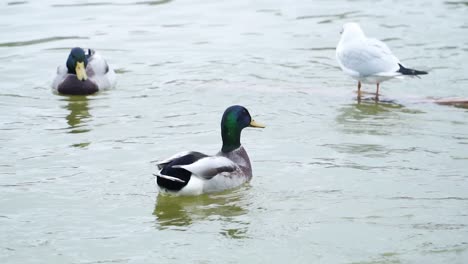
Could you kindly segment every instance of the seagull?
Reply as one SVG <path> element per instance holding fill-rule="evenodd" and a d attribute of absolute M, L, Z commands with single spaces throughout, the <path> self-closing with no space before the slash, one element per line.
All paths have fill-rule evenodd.
<path fill-rule="evenodd" d="M 340 40 L 336 49 L 336 57 L 339 65 L 343 71 L 354 79 L 358 81 L 358 99 L 360 99 L 361 93 L 361 83 L 377 84 L 375 101 L 378 101 L 380 83 L 393 78 L 400 78 L 406 75 L 413 77 L 420 75 L 427 74 L 427 72 L 406 68 L 391 51 L 386 44 L 379 40 L 372 38 L 367 38 L 358 23 L 345 23 L 342 28 Z"/>

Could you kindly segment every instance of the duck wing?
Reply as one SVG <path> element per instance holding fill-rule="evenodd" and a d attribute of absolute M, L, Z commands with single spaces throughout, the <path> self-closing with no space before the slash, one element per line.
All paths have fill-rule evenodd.
<path fill-rule="evenodd" d="M 116 75 L 114 70 L 100 54 L 100 53 L 93 50 L 89 50 L 87 55 L 88 59 L 88 64 L 86 68 L 86 72 L 91 80 L 96 83 L 100 90 L 110 89 L 115 87 L 116 83 Z"/>
<path fill-rule="evenodd" d="M 106 60 L 97 52 L 89 48 L 87 56 L 88 61 L 87 72 L 90 76 L 91 77 L 95 75 L 101 76 L 107 74 L 109 71 L 109 65 L 108 65 Z"/>
<path fill-rule="evenodd" d="M 67 76 L 68 74 L 68 70 L 66 66 L 64 65 L 60 65 L 62 66 L 58 66 L 57 69 L 56 75 L 54 79 L 52 84 L 52 88 L 55 90 L 57 90 L 59 86 L 64 80 Z"/>
<path fill-rule="evenodd" d="M 160 169 L 162 169 L 168 164 L 175 160 L 188 155 L 193 155 L 196 159 L 197 160 L 204 157 L 207 157 L 208 155 L 198 152 L 192 151 L 185 151 L 176 154 L 166 159 L 159 161 L 156 162 L 157 167 Z"/>
<path fill-rule="evenodd" d="M 209 156 L 199 159 L 192 163 L 184 165 L 174 165 L 173 168 L 178 168 L 183 169 L 190 172 L 194 175 L 204 179 L 210 179 L 219 174 L 225 172 L 229 173 L 235 171 L 238 167 L 236 163 L 229 159 L 225 157 L 217 156 Z"/>

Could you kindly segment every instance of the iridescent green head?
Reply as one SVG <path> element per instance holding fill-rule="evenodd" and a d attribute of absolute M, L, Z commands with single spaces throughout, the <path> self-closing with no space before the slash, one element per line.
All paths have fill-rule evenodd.
<path fill-rule="evenodd" d="M 260 124 L 255 122 L 251 117 L 248 111 L 245 107 L 237 105 L 233 105 L 226 109 L 223 115 L 221 123 L 221 131 L 223 143 L 222 152 L 229 152 L 235 150 L 241 146 L 240 139 L 242 129 L 247 127 L 264 128 L 264 126 Z"/>
<path fill-rule="evenodd" d="M 83 81 L 87 80 L 86 68 L 88 63 L 87 57 L 84 50 L 78 47 L 72 49 L 67 60 L 66 64 L 68 69 L 68 73 L 77 75 L 78 80 Z"/>

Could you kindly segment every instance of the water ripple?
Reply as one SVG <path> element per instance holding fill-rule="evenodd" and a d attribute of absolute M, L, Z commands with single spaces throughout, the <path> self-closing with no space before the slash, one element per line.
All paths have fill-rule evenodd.
<path fill-rule="evenodd" d="M 348 12 L 341 13 L 337 14 L 321 15 L 309 15 L 296 17 L 297 20 L 309 19 L 322 18 L 336 18 L 343 19 L 347 18 L 351 15 L 360 13 L 360 11 L 350 11 Z"/>
<path fill-rule="evenodd" d="M 61 37 L 53 37 L 43 38 L 25 41 L 16 42 L 12 42 L 0 43 L 0 47 L 10 47 L 25 46 L 32 45 L 49 42 L 64 40 L 71 39 L 89 39 L 88 37 L 72 36 L 63 36 Z"/>
<path fill-rule="evenodd" d="M 6 4 L 11 6 L 12 5 L 20 5 L 28 3 L 28 1 L 14 1 L 13 2 L 9 2 Z"/>
<path fill-rule="evenodd" d="M 130 3 L 122 3 L 102 2 L 84 3 L 64 4 L 54 4 L 50 6 L 55 7 L 60 7 L 58 8 L 65 7 L 73 7 L 94 6 L 112 6 L 133 5 L 160 5 L 168 3 L 174 0 L 160 0 L 158 1 L 141 1 Z"/>

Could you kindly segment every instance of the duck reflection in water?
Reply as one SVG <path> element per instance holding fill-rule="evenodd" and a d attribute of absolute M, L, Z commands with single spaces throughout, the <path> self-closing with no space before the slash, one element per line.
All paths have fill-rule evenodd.
<path fill-rule="evenodd" d="M 64 108 L 68 109 L 70 112 L 66 117 L 67 123 L 69 126 L 69 133 L 83 133 L 88 132 L 91 130 L 85 127 L 85 125 L 92 115 L 89 112 L 88 100 L 87 96 L 67 96 L 62 100 L 67 102 L 67 104 Z"/>
<path fill-rule="evenodd" d="M 159 193 L 156 202 L 153 214 L 156 218 L 158 224 L 158 228 L 162 229 L 173 228 L 175 227 L 184 230 L 191 225 L 199 221 L 210 220 L 219 220 L 223 222 L 228 223 L 227 228 L 220 230 L 220 234 L 233 238 L 244 238 L 246 235 L 248 223 L 237 218 L 247 213 L 246 204 L 244 197 L 245 186 L 240 188 L 213 194 L 205 194 L 197 196 L 172 196 Z"/>

